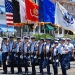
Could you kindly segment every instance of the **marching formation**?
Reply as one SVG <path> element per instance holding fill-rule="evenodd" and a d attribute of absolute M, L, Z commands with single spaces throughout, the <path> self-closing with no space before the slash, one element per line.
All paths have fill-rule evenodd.
<path fill-rule="evenodd" d="M 3 38 L 3 39 L 1 47 L 2 54 L 3 70 L 4 71 L 3 74 L 7 74 L 7 68 L 6 64 L 7 56 L 9 56 L 10 65 L 11 69 L 11 74 L 14 74 L 14 60 L 16 56 L 16 62 L 18 70 L 17 74 L 22 74 L 22 66 L 20 60 L 23 59 L 23 61 L 25 69 L 25 75 L 28 75 L 28 61 L 30 60 L 32 67 L 32 75 L 36 75 L 35 61 L 38 60 L 39 67 L 40 73 L 40 75 L 44 75 L 43 69 L 46 68 L 47 68 L 47 74 L 50 75 L 51 75 L 50 68 L 50 63 L 52 62 L 53 69 L 54 71 L 54 75 L 58 75 L 58 66 L 61 65 L 62 75 L 67 75 L 66 70 L 69 69 L 70 69 L 70 60 L 74 53 L 74 47 L 70 42 L 71 39 L 69 38 L 65 38 L 67 39 L 63 38 L 54 40 L 54 42 L 52 43 L 50 38 L 48 38 L 45 40 L 42 38 L 41 37 L 39 41 L 35 41 L 36 38 L 35 37 L 31 37 L 31 41 L 28 40 L 30 39 L 26 36 L 25 36 L 23 41 L 21 41 L 21 37 L 17 37 L 17 41 L 15 43 L 14 38 L 13 36 L 10 36 L 8 41 L 6 37 Z M 60 65 L 59 63 L 60 61 Z"/>

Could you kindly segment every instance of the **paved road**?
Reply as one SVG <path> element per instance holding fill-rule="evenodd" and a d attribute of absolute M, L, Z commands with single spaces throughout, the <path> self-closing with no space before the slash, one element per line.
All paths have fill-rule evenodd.
<path fill-rule="evenodd" d="M 68 75 L 75 75 L 75 62 L 71 62 L 71 69 L 70 70 L 67 70 L 67 73 Z M 40 75 L 40 73 L 39 73 L 39 66 L 36 66 L 36 71 L 37 71 L 37 74 L 36 75 Z M 62 75 L 61 68 L 60 67 L 58 67 L 59 75 Z M 1 73 L 3 72 L 2 67 L 0 67 L 0 75 L 2 75 Z M 16 73 L 17 72 L 17 68 L 15 67 L 15 74 L 12 74 L 12 75 L 18 75 Z M 49 66 L 51 67 L 51 73 L 52 73 L 52 75 L 53 75 L 53 68 L 52 68 L 52 65 Z M 10 73 L 10 68 L 8 67 L 8 74 L 7 75 L 11 75 L 11 74 L 9 74 Z M 31 75 L 31 67 L 29 67 L 29 75 Z M 47 72 L 46 69 L 44 69 L 44 75 L 47 75 L 46 71 Z M 22 67 L 22 69 L 24 74 L 24 68 Z M 3 74 L 4 75 L 4 74 Z M 6 75 L 6 74 L 5 75 Z"/>

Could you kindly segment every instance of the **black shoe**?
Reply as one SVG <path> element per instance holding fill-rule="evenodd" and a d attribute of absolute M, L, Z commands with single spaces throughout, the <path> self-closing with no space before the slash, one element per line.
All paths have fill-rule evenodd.
<path fill-rule="evenodd" d="M 21 72 L 19 72 L 19 74 L 24 74 Z"/>
<path fill-rule="evenodd" d="M 32 75 L 36 75 L 35 71 L 34 73 L 30 74 Z"/>
<path fill-rule="evenodd" d="M 48 73 L 48 75 L 51 75 L 51 73 Z"/>
<path fill-rule="evenodd" d="M 14 74 L 14 72 L 9 73 L 12 74 Z"/>
<path fill-rule="evenodd" d="M 1 64 L 1 60 L 0 63 L 0 68 L 2 65 Z"/>
<path fill-rule="evenodd" d="M 19 74 L 19 72 L 15 73 L 18 74 Z"/>
<path fill-rule="evenodd" d="M 22 72 L 18 72 L 15 74 L 22 74 Z"/>
<path fill-rule="evenodd" d="M 42 73 L 40 73 L 40 75 L 45 75 Z"/>
<path fill-rule="evenodd" d="M 25 75 L 28 75 L 28 72 L 25 72 Z"/>
<path fill-rule="evenodd" d="M 7 72 L 3 72 L 2 74 L 7 74 Z"/>

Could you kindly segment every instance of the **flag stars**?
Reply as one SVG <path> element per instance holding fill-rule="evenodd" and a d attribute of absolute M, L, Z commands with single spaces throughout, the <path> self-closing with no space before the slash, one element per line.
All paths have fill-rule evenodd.
<path fill-rule="evenodd" d="M 6 12 L 8 12 L 12 13 L 12 8 L 13 10 L 12 6 L 12 2 L 11 2 L 7 0 L 4 1 L 6 1 L 5 5 L 6 9 Z"/>

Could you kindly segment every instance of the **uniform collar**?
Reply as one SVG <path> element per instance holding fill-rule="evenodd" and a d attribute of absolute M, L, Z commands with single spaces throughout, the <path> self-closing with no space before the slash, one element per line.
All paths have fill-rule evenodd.
<path fill-rule="evenodd" d="M 45 45 L 51 45 L 49 44 L 51 43 L 47 44 Z"/>

